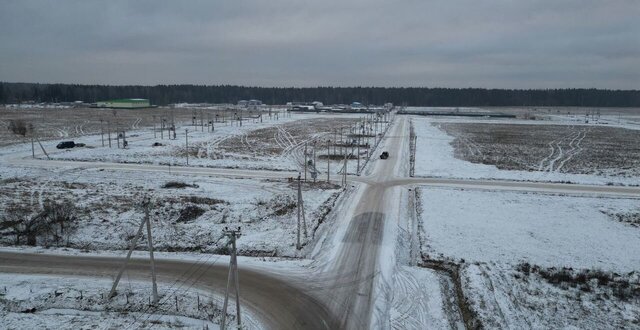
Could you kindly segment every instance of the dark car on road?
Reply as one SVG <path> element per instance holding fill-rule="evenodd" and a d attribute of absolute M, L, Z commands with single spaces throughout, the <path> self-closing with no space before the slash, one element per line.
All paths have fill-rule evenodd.
<path fill-rule="evenodd" d="M 389 153 L 386 151 L 385 151 L 380 155 L 380 159 L 387 159 L 389 157 Z"/>
<path fill-rule="evenodd" d="M 58 149 L 62 149 L 73 148 L 77 145 L 73 142 L 75 141 L 61 141 L 56 147 Z"/>

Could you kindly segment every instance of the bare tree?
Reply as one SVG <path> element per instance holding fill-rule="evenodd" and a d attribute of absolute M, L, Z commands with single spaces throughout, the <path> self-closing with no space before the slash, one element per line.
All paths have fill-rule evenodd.
<path fill-rule="evenodd" d="M 76 216 L 77 210 L 74 204 L 69 201 L 55 202 L 49 200 L 45 202 L 43 211 L 46 216 L 47 227 L 49 232 L 53 237 L 57 244 L 59 244 L 61 238 L 63 238 L 65 234 L 65 229 L 69 233 L 74 229 L 78 218 Z"/>
<path fill-rule="evenodd" d="M 77 212 L 76 208 L 71 202 L 57 202 L 47 201 L 42 209 L 34 207 L 30 205 L 15 203 L 8 205 L 4 214 L 0 219 L 0 235 L 5 236 L 15 236 L 15 245 L 24 244 L 35 246 L 39 238 L 47 242 L 52 239 L 58 244 L 66 232 L 67 236 L 75 227 L 77 220 L 76 214 Z"/>
<path fill-rule="evenodd" d="M 0 233 L 5 236 L 15 235 L 15 244 L 19 245 L 22 237 L 26 232 L 30 218 L 32 213 L 31 208 L 25 205 L 16 203 L 11 203 L 6 206 L 4 215 L 0 219 Z"/>

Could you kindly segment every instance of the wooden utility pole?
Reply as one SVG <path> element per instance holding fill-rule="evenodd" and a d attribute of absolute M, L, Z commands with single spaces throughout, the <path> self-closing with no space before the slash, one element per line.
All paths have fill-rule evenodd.
<path fill-rule="evenodd" d="M 241 228 L 239 227 L 235 230 L 229 230 L 226 226 L 223 231 L 224 235 L 228 237 L 231 245 L 228 278 L 223 307 L 221 325 L 222 330 L 226 330 L 226 315 L 228 303 L 230 286 L 233 277 L 235 289 L 236 308 L 237 318 L 237 328 L 241 330 L 241 318 L 239 290 L 239 278 L 237 262 L 236 240 L 241 237 Z"/>
<path fill-rule="evenodd" d="M 110 127 L 110 123 L 109 121 L 107 126 L 108 132 L 108 140 L 109 148 L 113 147 L 112 146 L 111 141 L 111 134 L 110 136 L 111 131 Z"/>
<path fill-rule="evenodd" d="M 185 135 L 186 153 L 186 164 L 189 165 L 189 154 L 188 137 L 188 129 L 185 129 Z"/>
<path fill-rule="evenodd" d="M 307 177 L 307 144 L 305 141 L 304 152 L 304 180 L 306 183 Z"/>
<path fill-rule="evenodd" d="M 32 158 L 35 158 L 35 153 L 34 142 L 34 138 L 33 134 L 35 133 L 31 132 L 31 144 L 32 154 Z"/>
<path fill-rule="evenodd" d="M 152 277 L 152 282 L 153 302 L 155 305 L 158 301 L 158 293 L 157 289 L 156 276 L 154 255 L 153 242 L 151 230 L 150 214 L 149 205 L 149 200 L 144 205 L 145 211 L 145 215 L 147 231 L 147 235 L 148 247 L 150 255 L 150 261 Z"/>
<path fill-rule="evenodd" d="M 150 255 L 152 279 L 153 301 L 155 305 L 158 301 L 158 296 L 155 269 L 155 264 L 153 254 L 153 244 L 151 234 L 151 226 L 149 216 L 149 200 L 145 198 L 143 202 L 145 210 L 145 217 L 141 222 L 137 231 L 137 233 L 132 242 L 124 263 L 121 267 L 117 275 L 107 299 L 109 299 L 115 296 L 117 287 L 120 280 L 130 260 L 133 250 L 134 250 L 139 239 L 142 235 L 143 229 L 146 223 L 147 227 L 148 243 Z"/>
<path fill-rule="evenodd" d="M 327 143 L 327 183 L 330 183 L 330 141 L 328 138 Z"/>
<path fill-rule="evenodd" d="M 104 120 L 100 119 L 101 133 L 101 137 L 102 147 L 106 146 L 105 145 L 104 140 L 104 134 L 103 121 Z"/>
<path fill-rule="evenodd" d="M 347 178 L 346 180 L 347 166 L 347 153 L 345 153 L 344 156 L 343 176 L 342 183 L 343 183 L 343 187 L 346 188 Z"/>
<path fill-rule="evenodd" d="M 51 159 L 50 157 L 44 148 L 39 139 L 37 136 L 35 136 L 36 140 L 41 148 L 41 149 L 45 155 L 46 155 L 47 159 Z"/>
<path fill-rule="evenodd" d="M 307 231 L 306 220 L 304 209 L 304 205 L 302 196 L 301 183 L 301 176 L 299 173 L 298 180 L 298 187 L 297 216 L 297 242 L 296 247 L 299 251 L 302 247 L 300 238 L 300 234 L 301 220 L 302 220 L 303 233 L 305 241 L 306 241 L 308 235 Z"/>
<path fill-rule="evenodd" d="M 358 175 L 360 171 L 360 149 L 361 137 L 359 134 L 357 141 L 357 167 L 356 174 Z"/>
<path fill-rule="evenodd" d="M 334 141 L 333 139 L 334 143 L 333 152 L 335 155 L 336 151 L 336 147 L 335 143 L 337 142 L 337 129 L 334 129 Z"/>
<path fill-rule="evenodd" d="M 314 139 L 313 146 L 313 180 L 314 184 L 316 182 L 317 174 L 317 167 L 316 149 L 316 142 Z"/>

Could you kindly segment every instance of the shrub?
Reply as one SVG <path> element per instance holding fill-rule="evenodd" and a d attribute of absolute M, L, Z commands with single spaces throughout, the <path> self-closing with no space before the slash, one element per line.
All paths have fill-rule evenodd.
<path fill-rule="evenodd" d="M 19 119 L 15 119 L 17 120 L 10 120 L 9 123 L 8 128 L 12 133 L 23 136 L 26 136 L 27 132 L 28 132 L 29 128 L 32 128 L 32 125 L 27 125 L 26 121 Z"/>
<path fill-rule="evenodd" d="M 195 184 L 188 184 L 183 182 L 175 181 L 169 181 L 162 186 L 162 188 L 175 188 L 180 189 L 188 187 L 194 188 L 198 188 L 199 186 Z"/>
<path fill-rule="evenodd" d="M 177 222 L 186 222 L 194 220 L 201 216 L 201 215 L 205 213 L 205 210 L 197 206 L 193 205 L 188 205 L 180 211 L 180 214 L 177 220 Z"/>

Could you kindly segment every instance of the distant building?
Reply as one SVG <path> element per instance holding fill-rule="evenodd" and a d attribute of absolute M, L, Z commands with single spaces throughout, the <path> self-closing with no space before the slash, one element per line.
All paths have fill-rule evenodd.
<path fill-rule="evenodd" d="M 101 108 L 122 108 L 126 109 L 135 108 L 146 108 L 151 106 L 148 99 L 131 98 L 129 99 L 118 99 L 105 101 L 101 101 L 96 103 L 96 107 Z"/>
<path fill-rule="evenodd" d="M 251 100 L 241 100 L 237 102 L 238 107 L 243 108 L 252 109 L 256 109 L 262 106 L 263 105 L 262 101 L 253 99 Z"/>
<path fill-rule="evenodd" d="M 363 110 L 367 108 L 361 103 L 359 102 L 353 102 L 350 107 L 353 110 Z"/>
<path fill-rule="evenodd" d="M 312 104 L 316 110 L 319 110 L 324 107 L 323 103 L 318 101 L 314 101 L 313 103 L 312 101 Z"/>

